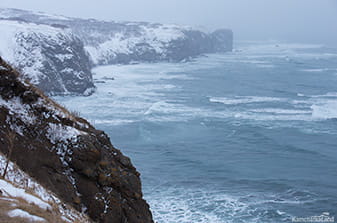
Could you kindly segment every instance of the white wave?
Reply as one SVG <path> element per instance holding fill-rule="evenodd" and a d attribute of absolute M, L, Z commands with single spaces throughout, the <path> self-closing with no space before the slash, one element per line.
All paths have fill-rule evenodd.
<path fill-rule="evenodd" d="M 154 113 L 154 112 L 171 113 L 175 110 L 173 106 L 169 104 L 164 101 L 161 101 L 154 103 L 148 108 L 146 112 L 144 112 L 144 115 L 148 115 Z"/>
<path fill-rule="evenodd" d="M 309 97 L 316 98 L 325 98 L 336 97 L 337 99 L 337 92 L 328 92 L 328 93 L 320 95 L 312 95 Z"/>
<path fill-rule="evenodd" d="M 204 223 L 225 223 L 248 222 L 253 223 L 270 221 L 270 214 L 268 217 L 268 212 L 272 212 L 274 214 L 273 218 L 277 217 L 282 222 L 291 218 L 291 215 L 283 211 L 276 209 L 271 209 L 271 205 L 286 204 L 291 204 L 300 205 L 307 201 L 300 201 L 295 198 L 287 198 L 283 193 L 277 194 L 261 194 L 257 193 L 251 194 L 231 195 L 225 191 L 207 190 L 199 190 L 183 188 L 174 188 L 165 188 L 151 192 L 150 196 L 145 196 L 151 207 L 155 221 L 163 223 L 189 223 L 193 222 Z M 242 216 L 246 216 L 243 220 Z"/>
<path fill-rule="evenodd" d="M 298 107 L 305 108 L 310 108 L 311 110 L 313 120 L 317 120 L 328 119 L 337 118 L 337 92 L 327 92 L 329 93 L 319 95 L 315 95 L 305 96 L 309 98 L 305 100 L 294 100 L 293 99 L 292 104 Z"/>
<path fill-rule="evenodd" d="M 135 120 L 125 119 L 114 119 L 112 120 L 92 120 L 91 122 L 95 124 L 101 124 L 116 125 L 122 125 L 131 123 L 135 122 Z"/>
<path fill-rule="evenodd" d="M 264 68 L 273 68 L 276 66 L 272 64 L 258 64 L 257 67 Z"/>
<path fill-rule="evenodd" d="M 269 108 L 265 108 L 261 109 L 253 109 L 249 111 L 260 113 L 266 113 L 281 114 L 310 114 L 313 112 L 310 110 L 302 110 L 286 109 Z"/>
<path fill-rule="evenodd" d="M 144 112 L 144 115 L 148 115 L 156 113 L 167 114 L 175 114 L 180 113 L 184 114 L 189 115 L 192 113 L 202 113 L 203 111 L 202 109 L 185 106 L 181 104 L 170 103 L 166 101 L 159 101 L 154 103 L 146 110 L 148 111 Z"/>
<path fill-rule="evenodd" d="M 236 106 L 234 110 L 229 107 L 226 110 L 214 112 L 212 117 L 221 118 L 230 118 L 251 120 L 260 121 L 320 121 L 320 120 L 337 118 L 337 92 L 330 92 L 322 95 L 311 95 L 297 94 L 297 96 L 303 98 L 300 100 L 287 98 L 267 97 L 247 96 L 225 97 L 210 97 L 208 101 L 215 103 L 221 103 L 227 105 L 256 104 L 257 108 L 247 110 L 245 107 Z M 264 107 L 264 102 L 280 102 L 274 108 L 268 104 L 268 107 Z M 281 105 L 287 106 L 291 105 L 293 107 L 285 109 L 278 107 Z"/>
<path fill-rule="evenodd" d="M 269 97 L 251 96 L 235 96 L 235 97 L 228 98 L 230 97 L 213 97 L 209 98 L 210 103 L 211 102 L 218 103 L 222 103 L 228 105 L 244 104 L 253 103 L 272 102 L 277 102 L 286 101 L 286 99 L 284 98 Z"/>
<path fill-rule="evenodd" d="M 325 94 L 325 96 L 330 97 L 337 97 L 337 92 L 327 92 L 329 93 Z"/>
<path fill-rule="evenodd" d="M 291 100 L 290 103 L 297 108 L 310 108 L 310 107 L 313 103 L 311 99 L 312 98 L 310 98 L 306 100 L 302 99 L 304 100 Z M 301 96 L 304 97 L 306 96 Z"/>
<path fill-rule="evenodd" d="M 253 114 L 249 112 L 240 112 L 234 114 L 233 117 L 238 119 L 242 119 L 258 121 L 312 121 L 313 119 L 310 114 L 271 114 L 273 113 L 266 114 L 262 113 L 258 114 Z"/>
<path fill-rule="evenodd" d="M 163 80 L 179 79 L 180 80 L 191 80 L 195 79 L 195 78 L 187 76 L 186 74 L 173 74 L 162 72 L 158 73 L 160 74 L 160 79 Z"/>
<path fill-rule="evenodd" d="M 312 116 L 317 119 L 330 119 L 337 118 L 337 100 L 327 100 L 318 104 L 315 104 L 311 106 L 312 112 Z"/>
<path fill-rule="evenodd" d="M 303 69 L 300 71 L 309 72 L 321 72 L 328 71 L 331 69 L 325 68 L 317 68 L 313 69 Z"/>
<path fill-rule="evenodd" d="M 156 196 L 152 196 L 148 199 L 154 216 L 155 221 L 163 223 L 173 223 L 177 222 L 182 223 L 189 223 L 193 222 L 206 223 L 211 223 L 233 222 L 232 216 L 229 216 L 235 214 L 235 211 L 241 211 L 246 208 L 246 205 L 229 196 L 211 194 L 207 197 L 208 192 L 196 191 L 182 189 L 183 193 L 182 195 L 180 191 L 171 190 Z M 227 219 L 223 219 L 219 212 L 227 213 L 230 214 Z M 216 206 L 217 204 L 221 204 L 221 206 Z"/>
<path fill-rule="evenodd" d="M 223 61 L 234 63 L 245 63 L 258 65 L 269 64 L 269 62 L 262 60 L 257 60 L 253 58 L 255 57 L 252 57 L 252 59 L 247 57 L 246 59 L 240 59 L 231 57 L 231 58 L 226 59 Z"/>
<path fill-rule="evenodd" d="M 156 122 L 167 122 L 186 121 L 190 120 L 194 118 L 207 117 L 212 117 L 217 114 L 212 111 L 204 109 L 191 107 L 190 106 L 186 106 L 182 104 L 173 103 L 166 101 L 160 101 L 153 103 L 143 114 L 145 119 L 149 121 Z"/>

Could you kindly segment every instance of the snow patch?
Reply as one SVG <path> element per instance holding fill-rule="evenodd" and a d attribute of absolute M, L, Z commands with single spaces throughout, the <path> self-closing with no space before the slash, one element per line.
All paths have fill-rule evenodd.
<path fill-rule="evenodd" d="M 0 66 L 0 71 L 3 70 L 7 71 L 8 69 L 6 67 Z"/>
<path fill-rule="evenodd" d="M 9 110 L 9 114 L 13 117 L 16 117 L 20 119 L 26 124 L 30 124 L 30 125 L 35 123 L 36 119 L 35 115 L 31 112 L 31 110 L 30 106 L 22 103 L 20 98 L 19 97 L 15 97 L 7 101 L 0 97 L 0 106 L 7 108 Z"/>
<path fill-rule="evenodd" d="M 0 187 L 2 191 L 5 196 L 14 197 L 19 197 L 23 199 L 27 202 L 31 204 L 34 204 L 45 210 L 51 209 L 51 206 L 47 203 L 36 197 L 28 193 L 23 189 L 15 187 L 11 184 L 3 180 L 0 180 Z"/>
<path fill-rule="evenodd" d="M 69 60 L 73 58 L 74 55 L 72 54 L 56 54 L 55 57 L 57 58 L 62 62 L 66 61 L 64 60 Z"/>
<path fill-rule="evenodd" d="M 9 217 L 16 217 L 25 218 L 31 221 L 36 222 L 45 222 L 45 219 L 34 215 L 32 215 L 29 213 L 20 209 L 16 209 L 12 210 L 7 213 Z"/>
<path fill-rule="evenodd" d="M 50 141 L 54 144 L 61 142 L 67 143 L 67 142 L 75 140 L 77 137 L 78 136 L 82 134 L 87 134 L 81 131 L 80 131 L 73 127 L 67 126 L 60 124 L 49 123 L 49 127 L 47 131 L 47 136 Z"/>

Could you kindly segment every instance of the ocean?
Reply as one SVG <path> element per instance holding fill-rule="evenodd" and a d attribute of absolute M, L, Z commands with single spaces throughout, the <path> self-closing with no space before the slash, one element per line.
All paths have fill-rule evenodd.
<path fill-rule="evenodd" d="M 88 97 L 75 96 L 53 97 L 59 102 L 72 111 L 77 111 L 99 129 L 108 133 L 114 146 L 131 158 L 133 163 L 141 174 L 144 196 L 150 205 L 156 222 L 161 223 L 211 223 L 290 222 L 299 218 L 324 215 L 337 218 L 337 49 L 321 45 L 284 43 L 275 41 L 263 42 L 246 41 L 237 43 L 234 51 L 229 53 L 204 55 L 184 63 L 165 63 L 101 66 L 93 69 L 97 92 Z"/>

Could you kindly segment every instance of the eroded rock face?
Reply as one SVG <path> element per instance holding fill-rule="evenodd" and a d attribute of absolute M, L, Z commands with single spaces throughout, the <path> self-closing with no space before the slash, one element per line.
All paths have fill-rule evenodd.
<path fill-rule="evenodd" d="M 226 29 L 221 29 L 214 31 L 210 36 L 213 40 L 213 51 L 216 52 L 223 52 L 232 51 L 233 49 L 233 34 L 232 30 Z"/>
<path fill-rule="evenodd" d="M 41 184 L 56 193 L 59 197 L 79 210 L 83 210 L 95 221 L 112 223 L 116 222 L 145 223 L 153 222 L 151 213 L 148 205 L 142 198 L 140 175 L 133 166 L 129 158 L 125 156 L 117 149 L 112 146 L 108 137 L 105 133 L 94 128 L 87 121 L 72 114 L 44 95 L 29 83 L 24 81 L 22 77 L 8 65 L 0 59 L 0 151 L 8 155 L 10 150 L 9 133 L 15 133 L 14 146 L 11 153 L 10 159 Z"/>
<path fill-rule="evenodd" d="M 80 94 L 89 95 L 94 91 L 94 87 L 89 56 L 85 50 L 82 41 L 72 33 L 70 29 L 34 23 L 30 23 L 18 20 L 8 20 L 0 19 L 0 31 L 2 34 L 0 37 L 0 53 L 8 57 L 9 62 L 22 71 L 23 75 L 42 90 L 49 94 Z"/>

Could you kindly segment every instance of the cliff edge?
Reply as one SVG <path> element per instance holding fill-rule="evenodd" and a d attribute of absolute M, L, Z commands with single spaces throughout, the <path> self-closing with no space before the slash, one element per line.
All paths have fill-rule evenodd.
<path fill-rule="evenodd" d="M 125 156 L 117 149 L 112 146 L 108 136 L 103 132 L 96 129 L 85 120 L 71 113 L 46 96 L 39 90 L 23 79 L 20 74 L 0 58 L 0 151 L 40 184 L 54 193 L 63 201 L 78 210 L 88 214 L 91 219 L 98 222 L 118 223 L 122 222 L 137 223 L 149 223 L 153 222 L 149 206 L 142 198 L 140 175 L 132 164 L 129 158 Z"/>

